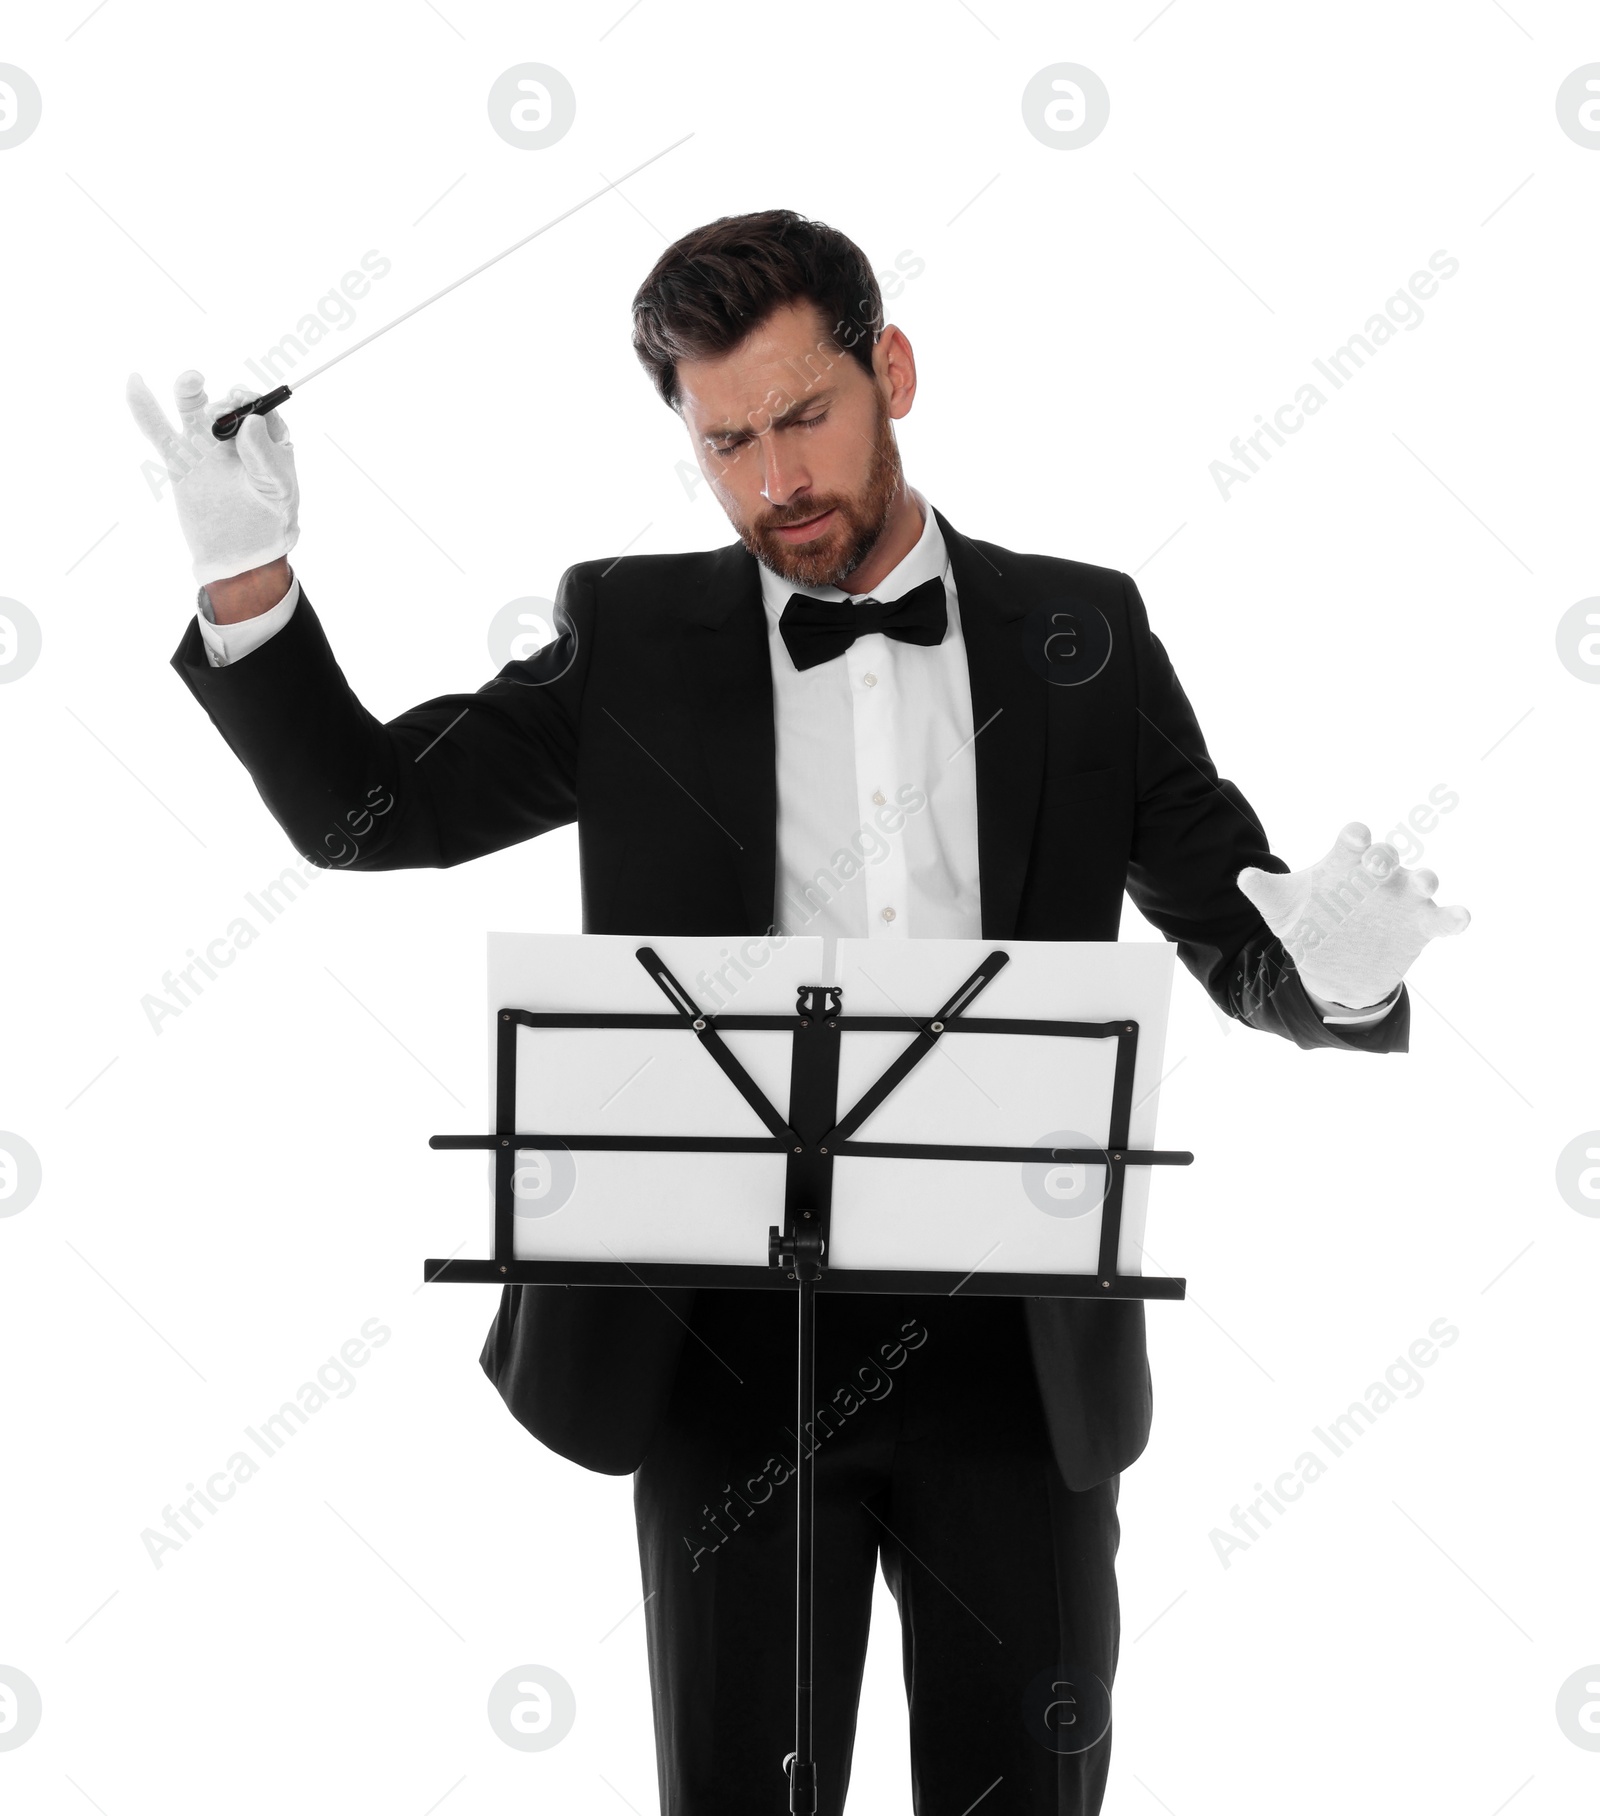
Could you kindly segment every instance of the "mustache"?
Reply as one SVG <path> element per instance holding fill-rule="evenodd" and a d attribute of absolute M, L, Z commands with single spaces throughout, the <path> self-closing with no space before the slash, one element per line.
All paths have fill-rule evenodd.
<path fill-rule="evenodd" d="M 771 513 L 757 525 L 758 529 L 789 527 L 810 521 L 838 507 L 840 500 L 830 499 L 825 501 L 808 503 L 804 506 Z"/>

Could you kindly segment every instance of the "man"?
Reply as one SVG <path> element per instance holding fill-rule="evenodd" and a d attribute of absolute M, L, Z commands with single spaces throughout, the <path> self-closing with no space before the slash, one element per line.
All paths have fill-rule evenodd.
<path fill-rule="evenodd" d="M 380 724 L 350 690 L 287 556 L 298 535 L 293 455 L 276 412 L 217 444 L 199 374 L 179 378 L 180 441 L 139 379 L 129 381 L 134 414 L 167 458 L 203 592 L 173 663 L 304 855 L 361 869 L 454 864 L 577 820 L 588 932 L 1115 940 L 1124 888 L 1226 1013 L 1306 1047 L 1405 1051 L 1409 1016 L 1401 975 L 1429 936 L 1467 924 L 1430 900 L 1437 881 L 1349 825 L 1321 864 L 1289 876 L 1240 791 L 1219 777 L 1134 582 L 1121 572 L 971 541 L 903 480 L 893 428 L 916 397 L 916 363 L 858 247 L 829 227 L 775 210 L 712 222 L 669 247 L 634 298 L 634 350 L 675 411 L 740 541 L 712 552 L 582 561 L 561 578 L 556 639 L 471 693 L 445 695 Z M 997 1811 L 1094 1813 L 1104 1792 L 1118 1624 L 1114 1571 L 1119 1473 L 1145 1446 L 1152 1407 L 1139 1303 L 823 1295 L 818 1306 L 818 1393 L 839 1415 L 817 1447 L 817 1741 L 820 1811 L 843 1809 L 874 1576 L 880 1562 L 901 1609 L 918 1816 L 958 1816 L 998 1786 Z M 634 1476 L 663 1807 L 672 1816 L 745 1812 L 774 1797 L 791 1730 L 792 1492 L 781 1491 L 793 1372 L 790 1309 L 768 1294 L 506 1287 L 481 1360 L 512 1411 L 544 1443 L 587 1467 Z"/>

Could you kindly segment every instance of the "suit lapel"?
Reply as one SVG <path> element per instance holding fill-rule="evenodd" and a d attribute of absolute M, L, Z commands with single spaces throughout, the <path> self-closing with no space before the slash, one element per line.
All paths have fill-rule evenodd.
<path fill-rule="evenodd" d="M 745 927 L 762 933 L 772 926 L 776 892 L 776 742 L 768 636 L 757 563 L 738 542 L 712 552 L 708 584 L 687 604 L 688 621 L 678 645 L 682 697 L 692 702 L 701 750 L 712 789 L 711 811 L 737 848 L 735 855 Z"/>
<path fill-rule="evenodd" d="M 1046 747 L 1046 690 L 1021 657 L 1017 625 L 1029 606 L 1021 574 L 1002 571 L 1011 557 L 990 545 L 984 549 L 957 532 L 936 509 L 935 516 L 949 552 L 970 678 L 975 743 L 982 934 L 986 940 L 1013 936 L 1032 846 Z"/>

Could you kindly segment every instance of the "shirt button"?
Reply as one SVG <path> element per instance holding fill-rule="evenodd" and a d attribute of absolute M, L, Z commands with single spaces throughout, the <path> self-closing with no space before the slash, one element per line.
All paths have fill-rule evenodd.
<path fill-rule="evenodd" d="M 891 906 L 885 906 L 880 912 L 882 919 L 886 922 L 893 922 L 896 917 L 896 910 Z"/>
<path fill-rule="evenodd" d="M 873 804 L 878 805 L 882 805 L 886 804 L 886 798 L 881 790 L 876 790 L 871 797 Z"/>
<path fill-rule="evenodd" d="M 868 673 L 863 676 L 863 685 L 867 687 L 874 687 L 877 683 L 877 678 L 873 673 Z"/>

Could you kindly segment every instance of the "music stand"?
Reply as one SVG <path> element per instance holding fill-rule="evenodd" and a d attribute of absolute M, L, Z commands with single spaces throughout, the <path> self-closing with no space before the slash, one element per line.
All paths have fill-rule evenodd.
<path fill-rule="evenodd" d="M 785 1761 L 792 1813 L 807 1816 L 817 1808 L 812 1726 L 814 1450 L 805 1442 L 815 1423 L 814 1318 L 816 1292 L 931 1293 L 1144 1300 L 1184 1298 L 1185 1280 L 1121 1272 L 1118 1260 L 1127 1169 L 1191 1164 L 1192 1152 L 1129 1147 L 1139 1022 L 974 1017 L 971 1007 L 1010 961 L 997 946 L 931 1016 L 845 1014 L 842 985 L 801 984 L 792 1014 L 706 1013 L 648 944 L 634 954 L 671 1006 L 667 1013 L 589 1013 L 502 1007 L 496 1013 L 495 1130 L 487 1135 L 433 1135 L 431 1149 L 487 1150 L 494 1155 L 494 1253 L 491 1259 L 428 1259 L 425 1281 L 795 1289 L 797 1363 L 795 1748 Z M 1098 1165 L 1106 1168 L 1095 1273 L 1011 1273 L 828 1267 L 835 1164 L 852 1157 L 1036 1165 L 1047 1155 L 1051 1166 Z M 515 1163 L 518 1152 L 556 1150 L 786 1156 L 782 1224 L 769 1226 L 766 1268 L 705 1263 L 519 1259 L 515 1252 Z M 1031 1035 L 1115 1043 L 1107 1144 L 1072 1148 L 853 1140 L 857 1131 L 943 1040 L 960 1035 Z M 528 1132 L 517 1130 L 518 1029 L 674 1029 L 691 1033 L 769 1132 L 766 1137 Z M 788 1116 L 780 1113 L 723 1039 L 721 1030 L 787 1033 L 791 1038 Z M 841 1042 L 850 1033 L 905 1033 L 913 1038 L 842 1116 L 838 1106 Z"/>

